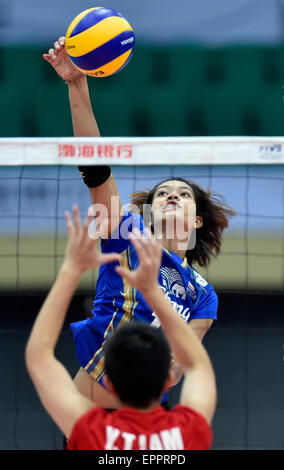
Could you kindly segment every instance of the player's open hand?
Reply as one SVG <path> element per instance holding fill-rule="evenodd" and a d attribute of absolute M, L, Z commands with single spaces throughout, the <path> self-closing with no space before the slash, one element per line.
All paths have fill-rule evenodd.
<path fill-rule="evenodd" d="M 145 293 L 152 289 L 154 285 L 158 284 L 158 277 L 161 263 L 162 253 L 162 247 L 160 242 L 152 237 L 150 230 L 146 229 L 144 235 L 138 230 L 134 228 L 130 238 L 139 258 L 139 264 L 137 268 L 131 271 L 120 266 L 116 266 L 115 270 L 132 285 L 143 293 Z"/>
<path fill-rule="evenodd" d="M 68 231 L 68 241 L 66 249 L 65 258 L 63 265 L 77 274 L 81 274 L 87 270 L 92 269 L 99 265 L 114 262 L 120 260 L 120 255 L 116 253 L 103 254 L 96 249 L 97 238 L 92 233 L 92 239 L 89 235 L 89 226 L 93 216 L 88 216 L 84 224 L 82 226 L 79 210 L 77 206 L 73 206 L 74 222 L 68 210 L 65 214 Z"/>
<path fill-rule="evenodd" d="M 43 58 L 52 65 L 52 66 L 56 71 L 61 78 L 67 82 L 70 82 L 79 78 L 84 77 L 84 74 L 77 69 L 72 63 L 66 51 L 65 42 L 65 36 L 61 36 L 54 44 L 54 48 L 50 48 L 47 54 L 43 54 Z"/>

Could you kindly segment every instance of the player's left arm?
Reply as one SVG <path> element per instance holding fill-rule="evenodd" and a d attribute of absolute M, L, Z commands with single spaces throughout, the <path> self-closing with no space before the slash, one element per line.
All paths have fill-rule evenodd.
<path fill-rule="evenodd" d="M 213 289 L 210 289 L 210 291 L 208 294 L 198 306 L 198 309 L 193 313 L 194 317 L 190 320 L 190 324 L 195 333 L 201 342 L 212 325 L 213 321 L 217 319 L 218 297 Z M 182 379 L 183 373 L 178 363 L 173 359 L 172 366 L 172 370 L 173 368 L 175 378 L 174 385 L 178 383 Z"/>
<path fill-rule="evenodd" d="M 209 318 L 203 318 L 199 319 L 191 319 L 190 324 L 195 333 L 202 343 L 202 341 L 207 332 L 210 328 L 213 322 L 213 319 Z M 179 365 L 175 360 L 173 356 L 172 359 L 172 366 L 171 366 L 174 373 L 174 380 L 173 385 L 175 385 L 179 383 L 183 375 L 183 373 Z"/>
<path fill-rule="evenodd" d="M 95 405 L 79 393 L 71 377 L 66 369 L 56 358 L 54 353 L 55 345 L 62 327 L 69 303 L 78 283 L 78 276 L 63 267 L 60 271 L 56 280 L 38 315 L 26 347 L 25 356 L 27 368 L 29 374 L 41 401 L 45 409 L 67 438 L 68 438 L 75 423 L 79 417 Z"/>
<path fill-rule="evenodd" d="M 200 340 L 201 341 L 202 341 L 207 332 L 210 328 L 213 322 L 213 319 L 211 318 L 199 318 L 197 319 L 192 319 L 190 322 L 191 326 L 196 334 Z"/>
<path fill-rule="evenodd" d="M 218 297 L 214 289 L 208 284 L 206 284 L 206 295 L 203 295 L 192 315 L 190 319 L 190 324 L 197 336 L 202 341 L 208 331 L 211 327 L 214 320 L 217 320 L 218 301 Z"/>
<path fill-rule="evenodd" d="M 83 272 L 102 263 L 118 261 L 120 257 L 116 254 L 101 254 L 95 248 L 95 241 L 89 238 L 88 229 L 90 218 L 82 228 L 78 209 L 74 207 L 75 225 L 68 213 L 66 213 L 69 238 L 64 261 L 56 280 L 39 313 L 32 329 L 25 351 L 25 356 L 27 368 L 41 401 L 46 410 L 68 439 L 75 423 L 82 415 L 94 406 L 94 402 L 88 399 L 79 392 L 67 370 L 55 357 L 55 349 L 66 315 L 69 305 Z"/>

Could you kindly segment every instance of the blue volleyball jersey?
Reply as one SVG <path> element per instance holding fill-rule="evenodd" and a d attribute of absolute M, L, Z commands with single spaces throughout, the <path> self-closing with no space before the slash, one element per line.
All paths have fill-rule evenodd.
<path fill-rule="evenodd" d="M 147 322 L 155 327 L 160 327 L 160 320 L 145 301 L 139 291 L 133 287 L 114 270 L 118 262 L 104 265 L 100 267 L 97 283 L 95 300 L 91 318 L 71 324 L 79 362 L 91 376 L 102 384 L 102 379 L 104 375 L 104 357 L 103 344 L 116 327 L 131 321 Z M 195 269 L 177 255 L 164 249 L 162 259 L 159 277 L 159 281 L 161 288 L 177 313 L 187 322 L 193 319 L 209 318 L 217 320 L 217 309 L 218 301 L 217 296 L 212 286 L 205 281 Z M 138 256 L 129 238 L 130 233 L 135 226 L 143 232 L 144 226 L 142 216 L 126 212 L 118 228 L 106 242 L 101 247 L 103 253 L 116 252 L 121 254 L 121 265 L 131 270 L 135 269 L 138 264 Z"/>

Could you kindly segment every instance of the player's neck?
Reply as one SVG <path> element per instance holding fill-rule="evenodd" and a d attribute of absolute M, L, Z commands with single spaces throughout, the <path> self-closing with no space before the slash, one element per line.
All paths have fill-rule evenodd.
<path fill-rule="evenodd" d="M 130 405 L 125 404 L 121 404 L 121 407 L 119 408 L 130 408 L 136 411 L 142 412 L 146 413 L 151 411 L 160 406 L 160 402 L 158 401 L 156 401 L 151 404 L 151 405 L 146 408 L 140 408 L 134 407 Z"/>
<path fill-rule="evenodd" d="M 162 243 L 163 248 L 178 255 L 182 259 L 184 259 L 186 254 L 186 248 L 188 244 L 188 242 L 186 239 L 185 241 L 173 239 L 163 238 Z"/>

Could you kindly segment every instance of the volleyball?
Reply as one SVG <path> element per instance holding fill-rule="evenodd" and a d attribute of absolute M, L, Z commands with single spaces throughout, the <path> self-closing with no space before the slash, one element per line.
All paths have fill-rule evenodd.
<path fill-rule="evenodd" d="M 67 53 L 75 67 L 85 74 L 96 77 L 106 77 L 115 74 L 124 68 L 131 58 L 135 44 L 135 38 L 133 29 L 129 23 L 121 14 L 114 10 L 102 7 L 94 7 L 84 11 L 75 17 L 69 26 L 66 34 L 65 43 Z"/>

